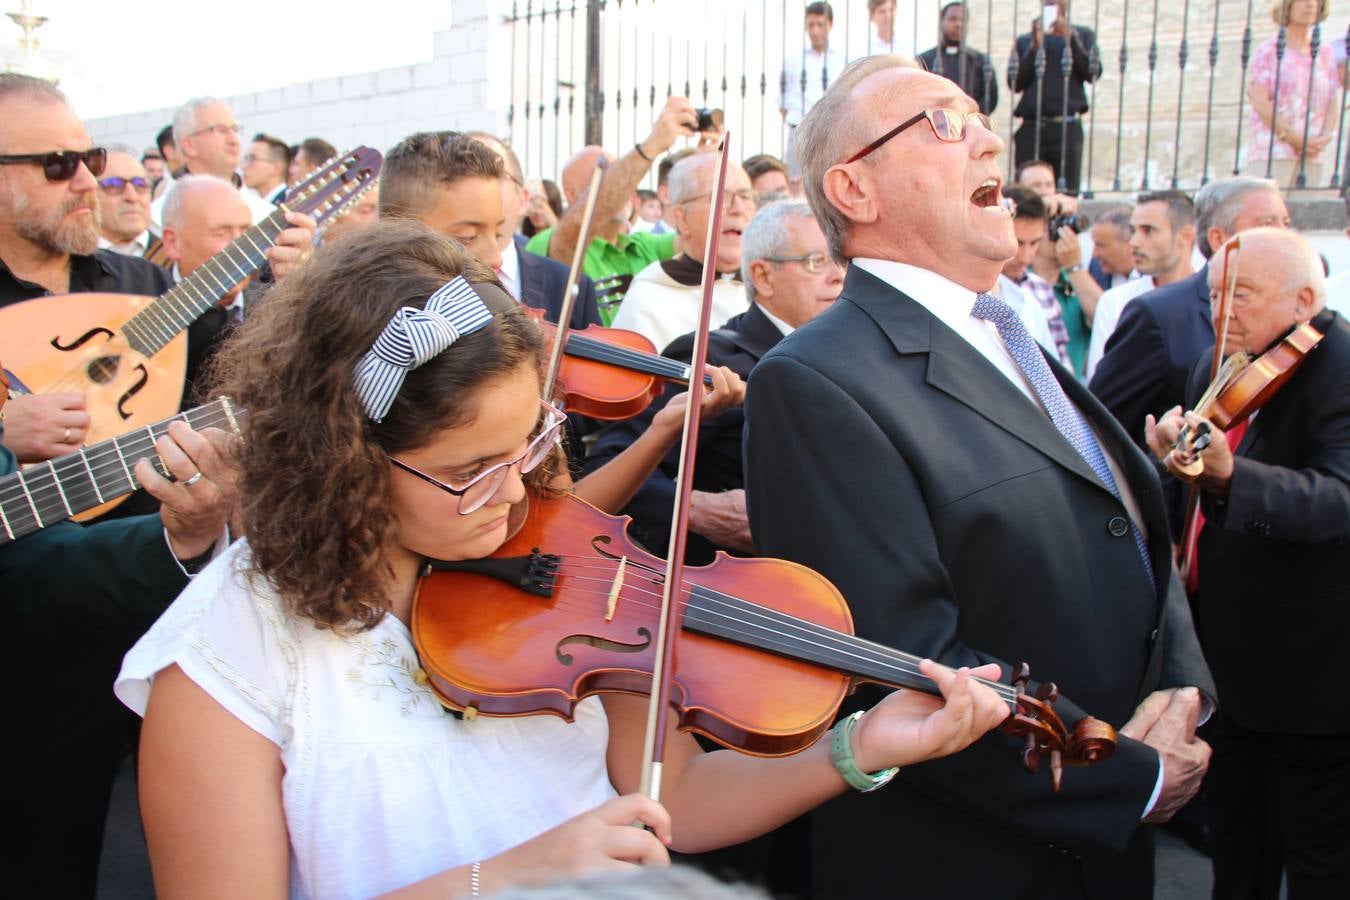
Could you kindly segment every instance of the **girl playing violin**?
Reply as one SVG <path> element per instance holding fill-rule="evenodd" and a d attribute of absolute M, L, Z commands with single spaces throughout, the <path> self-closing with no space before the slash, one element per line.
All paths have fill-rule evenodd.
<path fill-rule="evenodd" d="M 245 323 L 221 358 L 223 385 L 248 412 L 240 485 L 246 540 L 239 541 L 200 575 L 126 658 L 116 693 L 145 718 L 140 759 L 141 802 L 158 895 L 171 898 L 210 889 L 224 896 L 466 896 L 586 871 L 668 862 L 667 849 L 699 851 L 747 840 L 846 790 L 846 780 L 960 750 L 1003 720 L 1008 706 L 971 676 L 997 677 L 996 666 L 956 673 L 925 662 L 946 703 L 907 691 L 894 692 L 843 732 L 852 770 L 832 760 L 829 737 L 794 757 L 762 760 L 730 751 L 702 752 L 688 734 L 670 735 L 661 806 L 636 793 L 646 709 L 642 699 L 613 695 L 581 701 L 573 724 L 551 716 L 460 719 L 447 714 L 422 682 L 408 627 L 419 570 L 426 558 L 463 559 L 489 555 L 507 539 L 509 512 L 532 489 L 545 492 L 559 463 L 560 412 L 540 400 L 542 337 L 532 321 L 493 299 L 503 296 L 491 273 L 447 240 L 412 222 L 380 222 L 355 239 L 326 244 Z"/>

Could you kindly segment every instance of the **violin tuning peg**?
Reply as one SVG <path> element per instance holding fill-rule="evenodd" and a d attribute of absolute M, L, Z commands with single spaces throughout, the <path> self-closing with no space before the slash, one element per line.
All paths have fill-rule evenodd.
<path fill-rule="evenodd" d="M 1036 692 L 1036 698 L 1047 704 L 1053 704 L 1058 698 L 1059 694 L 1058 689 L 1056 684 L 1052 682 L 1044 682 L 1038 688 Z"/>
<path fill-rule="evenodd" d="M 1019 691 L 1024 692 L 1030 679 L 1030 670 L 1029 665 L 1025 662 L 1021 662 L 1015 668 L 1009 683 L 1017 687 Z"/>

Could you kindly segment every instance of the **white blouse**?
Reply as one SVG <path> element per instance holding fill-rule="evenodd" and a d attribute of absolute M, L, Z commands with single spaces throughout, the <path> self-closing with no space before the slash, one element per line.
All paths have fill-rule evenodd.
<path fill-rule="evenodd" d="M 574 725 L 550 715 L 462 721 L 444 712 L 431 691 L 413 678 L 419 666 L 408 628 L 388 614 L 372 630 L 355 635 L 334 633 L 288 613 L 262 577 L 245 575 L 251 557 L 246 542 L 240 540 L 202 572 L 127 655 L 114 692 L 132 709 L 143 716 L 154 675 L 173 663 L 231 714 L 278 746 L 284 767 L 282 793 L 291 851 L 291 897 L 367 897 L 402 887 L 443 870 L 493 856 L 615 796 L 606 771 L 607 722 L 597 697 L 579 703 Z"/>

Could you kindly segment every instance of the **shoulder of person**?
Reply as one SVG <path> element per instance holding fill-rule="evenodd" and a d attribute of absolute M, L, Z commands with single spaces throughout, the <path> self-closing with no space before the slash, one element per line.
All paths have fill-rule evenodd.
<path fill-rule="evenodd" d="M 118 253 L 111 249 L 98 249 L 93 255 L 100 268 L 113 279 L 118 290 L 127 293 L 154 295 L 162 294 L 172 286 L 171 278 L 166 270 L 141 257 Z"/>

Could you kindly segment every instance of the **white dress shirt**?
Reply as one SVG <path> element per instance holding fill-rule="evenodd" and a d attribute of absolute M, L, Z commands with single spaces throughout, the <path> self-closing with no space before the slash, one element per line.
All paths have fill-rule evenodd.
<path fill-rule="evenodd" d="M 828 47 L 822 54 L 807 47 L 802 53 L 790 55 L 784 62 L 783 71 L 786 75 L 786 85 L 780 84 L 779 108 L 786 110 L 786 124 L 794 127 L 800 124 L 805 113 L 825 92 L 824 79 L 832 84 L 839 76 L 845 66 L 844 58 L 839 52 Z M 802 75 L 804 65 L 806 74 L 806 89 L 803 97 Z"/>
<path fill-rule="evenodd" d="M 1105 291 L 1100 297 L 1094 312 L 1088 354 L 1086 359 L 1085 376 L 1089 382 L 1103 356 L 1107 342 L 1116 329 L 1125 306 L 1136 297 L 1155 289 L 1156 285 L 1151 275 L 1143 275 Z"/>
<path fill-rule="evenodd" d="M 150 230 L 146 230 L 130 241 L 123 243 L 114 243 L 100 235 L 98 239 L 98 248 L 103 249 L 110 249 L 120 254 L 143 257 L 151 239 Z"/>
<path fill-rule="evenodd" d="M 1059 351 L 1050 328 L 1048 316 L 1038 299 L 1030 295 L 1020 286 L 1006 275 L 1000 274 L 996 294 L 1016 311 L 1034 340 L 1058 359 Z M 1035 273 L 1029 273 L 1033 278 Z"/>
<path fill-rule="evenodd" d="M 520 259 L 515 241 L 511 239 L 506 242 L 506 246 L 501 249 L 501 263 L 497 274 L 506 289 L 517 302 L 521 301 Z"/>

